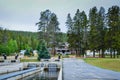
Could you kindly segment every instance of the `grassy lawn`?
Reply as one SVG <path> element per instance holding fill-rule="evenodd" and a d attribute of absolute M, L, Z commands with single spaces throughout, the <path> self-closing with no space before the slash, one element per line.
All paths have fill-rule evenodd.
<path fill-rule="evenodd" d="M 36 57 L 25 57 L 20 60 L 22 62 L 39 62 Z"/>
<path fill-rule="evenodd" d="M 36 59 L 22 59 L 19 61 L 24 62 L 40 62 Z"/>
<path fill-rule="evenodd" d="M 120 59 L 116 59 L 104 58 L 87 58 L 85 59 L 84 60 L 84 61 L 92 65 L 106 69 L 110 69 L 111 70 L 120 72 Z"/>

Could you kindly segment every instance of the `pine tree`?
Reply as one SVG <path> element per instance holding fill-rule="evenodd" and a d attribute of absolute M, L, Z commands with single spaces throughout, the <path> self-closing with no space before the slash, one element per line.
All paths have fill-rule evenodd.
<path fill-rule="evenodd" d="M 50 10 L 46 10 L 40 13 L 40 19 L 38 20 L 41 20 L 37 23 L 35 24 L 38 25 L 39 29 L 38 27 L 39 33 L 43 33 L 41 34 L 43 35 L 40 34 L 39 39 L 44 39 L 46 41 L 50 40 L 47 38 L 49 37 L 47 32 L 48 24 L 50 20 L 50 16 L 51 14 Z"/>
<path fill-rule="evenodd" d="M 50 55 L 47 49 L 46 45 L 45 40 L 41 40 L 41 42 L 39 43 L 37 48 L 38 52 L 38 60 L 43 59 L 49 59 L 50 57 Z"/>
<path fill-rule="evenodd" d="M 81 45 L 82 51 L 83 56 L 85 53 L 86 55 L 86 51 L 88 48 L 88 39 L 87 41 L 88 37 L 87 39 L 88 35 L 88 25 L 87 27 L 88 22 L 87 17 L 84 11 L 83 11 L 79 14 L 81 14 L 80 17 L 81 21 L 80 19 L 81 25 L 81 36 L 82 36 L 81 40 L 82 44 L 81 42 L 82 47 Z"/>
<path fill-rule="evenodd" d="M 24 55 L 26 56 L 30 56 L 30 52 L 27 48 Z"/>
<path fill-rule="evenodd" d="M 92 7 L 94 8 L 90 9 L 89 16 L 89 24 L 90 28 L 89 35 L 89 46 L 90 48 L 93 52 L 93 57 L 95 57 L 95 52 L 98 48 L 98 28 L 97 30 L 98 24 L 98 17 L 97 8 L 96 7 Z"/>
<path fill-rule="evenodd" d="M 101 7 L 98 13 L 98 26 L 97 24 L 98 28 L 97 26 L 98 36 L 98 49 L 96 49 L 100 52 L 101 49 L 102 55 L 101 57 L 105 57 L 104 53 L 105 49 L 105 38 L 104 40 L 105 36 L 107 27 L 106 29 L 105 24 L 105 9 L 102 7 Z M 100 55 L 99 56 L 100 58 Z"/>
<path fill-rule="evenodd" d="M 75 43 L 78 50 L 78 55 L 84 55 L 85 53 L 86 48 L 87 50 L 87 17 L 84 11 L 80 12 L 79 9 L 78 9 L 73 19 L 74 24 L 74 28 L 73 28 L 75 36 L 76 41 L 75 41 L 74 45 Z"/>
<path fill-rule="evenodd" d="M 51 43 L 53 43 L 49 45 L 53 48 L 52 49 L 53 53 L 52 51 L 53 55 L 55 55 L 55 48 L 57 44 L 58 40 L 57 42 L 57 36 L 56 38 L 57 34 L 58 32 L 59 34 L 60 29 L 58 25 L 59 25 L 59 23 L 57 19 L 57 16 L 53 13 L 52 13 L 50 18 L 49 27 L 47 29 L 49 30 L 47 30 L 49 34 L 50 42 Z"/>
<path fill-rule="evenodd" d="M 0 27 L 0 44 L 2 44 L 2 43 L 3 31 L 2 27 Z"/>
<path fill-rule="evenodd" d="M 73 27 L 74 40 L 75 38 L 74 43 L 76 50 L 77 55 L 78 57 L 81 53 L 82 55 L 82 47 L 81 43 L 82 45 L 81 39 L 82 41 L 82 31 L 81 33 L 82 30 L 81 25 L 81 21 L 80 16 L 81 18 L 80 14 L 81 15 L 79 10 L 78 8 L 73 19 L 73 24 L 74 22 Z"/>
<path fill-rule="evenodd" d="M 118 36 L 120 32 L 120 23 L 119 25 L 120 19 L 119 21 L 120 17 L 119 19 L 120 14 L 120 10 L 119 6 L 113 6 L 109 8 L 108 11 L 107 15 L 108 23 L 108 35 L 110 35 L 106 37 L 108 37 L 109 45 L 110 50 L 111 48 L 111 59 L 112 57 L 112 52 L 114 52 L 114 55 L 113 55 L 115 59 L 115 51 L 119 49 L 116 48 L 120 47 L 117 45 L 119 44 L 119 40 Z"/>
<path fill-rule="evenodd" d="M 87 24 L 88 20 L 87 22 L 87 17 L 84 11 L 80 12 L 78 8 L 74 17 L 72 21 L 71 17 L 69 13 L 67 17 L 66 25 L 68 29 L 67 34 L 68 38 L 68 42 L 70 45 L 70 47 L 75 49 L 77 54 L 75 55 L 79 56 L 77 55 L 81 55 L 85 54 L 85 50 L 87 49 Z"/>
<path fill-rule="evenodd" d="M 43 36 L 43 38 L 39 37 L 39 39 L 44 39 L 47 43 L 47 47 L 52 47 L 53 51 L 54 52 L 52 52 L 54 56 L 55 54 L 55 47 L 58 42 L 57 40 L 58 40 L 56 36 L 60 31 L 59 24 L 56 14 L 51 12 L 50 10 L 46 10 L 46 11 L 41 12 L 40 17 L 40 21 L 37 23 L 35 24 L 38 25 L 40 31 L 39 34 L 40 36 L 42 32 Z"/>
<path fill-rule="evenodd" d="M 71 48 L 75 48 L 74 47 L 73 43 L 74 45 L 73 41 L 74 43 L 73 34 L 73 23 L 72 19 L 70 15 L 70 12 L 67 16 L 66 25 L 68 30 L 67 31 L 67 38 L 68 36 L 67 42 L 69 43 L 69 47 Z"/>

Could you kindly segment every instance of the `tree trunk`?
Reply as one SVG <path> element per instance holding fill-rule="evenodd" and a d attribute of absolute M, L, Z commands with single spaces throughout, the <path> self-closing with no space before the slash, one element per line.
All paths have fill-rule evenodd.
<path fill-rule="evenodd" d="M 77 56 L 77 49 L 75 49 L 76 53 L 76 58 Z"/>
<path fill-rule="evenodd" d="M 53 47 L 52 50 L 52 54 L 55 56 L 56 51 L 55 53 L 55 47 Z"/>
<path fill-rule="evenodd" d="M 119 48 L 117 51 L 117 58 L 119 58 L 120 52 Z"/>
<path fill-rule="evenodd" d="M 79 52 L 79 56 L 83 55 L 82 54 L 82 49 L 80 47 L 79 50 L 80 48 Z"/>
<path fill-rule="evenodd" d="M 119 58 L 119 52 L 117 50 L 117 58 Z"/>
<path fill-rule="evenodd" d="M 115 49 L 114 51 L 113 58 L 115 58 Z"/>
<path fill-rule="evenodd" d="M 112 50 L 110 48 L 110 58 L 112 58 Z"/>
<path fill-rule="evenodd" d="M 99 55 L 99 59 L 101 56 L 101 50 L 98 50 Z"/>
<path fill-rule="evenodd" d="M 93 57 L 95 57 L 95 50 L 93 50 Z"/>
<path fill-rule="evenodd" d="M 77 52 L 78 56 L 80 56 L 80 49 L 78 47 Z"/>
<path fill-rule="evenodd" d="M 105 58 L 104 50 L 102 48 L 102 58 Z"/>

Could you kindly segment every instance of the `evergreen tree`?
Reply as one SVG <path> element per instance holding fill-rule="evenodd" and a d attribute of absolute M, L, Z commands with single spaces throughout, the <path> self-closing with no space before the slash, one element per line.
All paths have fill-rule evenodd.
<path fill-rule="evenodd" d="M 81 14 L 78 8 L 73 19 L 73 27 L 74 41 L 74 45 L 76 46 L 74 46 L 76 50 L 77 56 L 79 56 L 81 52 L 82 55 L 82 33 L 81 20 Z"/>
<path fill-rule="evenodd" d="M 53 55 L 55 55 L 55 46 L 56 46 L 58 41 L 57 40 L 57 36 L 56 38 L 58 31 L 59 33 L 60 29 L 58 25 L 59 25 L 59 21 L 58 23 L 57 16 L 53 13 L 52 12 L 50 19 L 48 30 L 48 31 L 50 38 L 49 36 L 50 40 L 51 44 L 52 42 L 51 46 L 53 49 Z"/>
<path fill-rule="evenodd" d="M 3 31 L 2 27 L 0 27 L 0 44 L 2 44 L 2 41 Z"/>
<path fill-rule="evenodd" d="M 114 52 L 114 55 L 113 55 L 115 59 L 115 51 L 118 50 L 119 52 L 118 48 L 119 48 L 118 44 L 119 46 L 119 37 L 118 36 L 120 32 L 120 22 L 119 24 L 120 20 L 120 17 L 119 19 L 120 14 L 120 10 L 119 6 L 113 6 L 108 9 L 107 17 L 108 21 L 107 19 L 108 23 L 107 22 L 108 26 L 108 35 L 110 35 L 106 37 L 108 37 L 109 47 L 111 50 L 111 59 L 112 57 L 112 52 Z"/>
<path fill-rule="evenodd" d="M 18 48 L 16 40 L 10 39 L 7 44 L 8 50 L 9 48 L 9 53 L 13 53 L 17 51 L 18 49 Z"/>
<path fill-rule="evenodd" d="M 69 13 L 67 17 L 66 25 L 68 29 L 67 35 L 68 37 L 68 42 L 70 45 L 70 47 L 75 49 L 78 56 L 79 55 L 83 55 L 84 54 L 86 49 L 87 49 L 87 17 L 84 11 L 80 12 L 78 8 L 77 11 L 72 21 L 72 19 L 71 18 Z"/>
<path fill-rule="evenodd" d="M 95 52 L 98 48 L 99 44 L 98 46 L 98 28 L 97 30 L 98 24 L 98 17 L 97 8 L 96 7 L 92 7 L 94 8 L 90 9 L 89 16 L 89 24 L 90 28 L 89 35 L 89 47 L 93 52 L 93 57 L 95 57 Z"/>
<path fill-rule="evenodd" d="M 57 33 L 59 33 L 60 29 L 58 25 L 59 25 L 59 23 L 57 19 L 57 17 L 55 13 L 51 13 L 51 11 L 47 10 L 42 12 L 41 11 L 40 17 L 40 21 L 37 23 L 35 24 L 38 25 L 40 31 L 39 34 L 40 36 L 42 32 L 43 36 L 43 38 L 39 37 L 39 41 L 40 39 L 44 39 L 47 43 L 47 47 L 52 47 L 53 49 L 53 54 L 55 54 L 55 47 L 58 42 L 57 40 L 59 40 L 57 38 L 59 37 L 56 37 Z"/>
<path fill-rule="evenodd" d="M 73 23 L 72 19 L 70 15 L 70 12 L 67 16 L 66 25 L 68 30 L 67 31 L 67 38 L 68 36 L 67 42 L 69 43 L 69 47 L 71 48 L 75 48 L 74 47 L 73 43 L 74 45 L 73 41 L 74 43 L 73 34 Z"/>
<path fill-rule="evenodd" d="M 37 48 L 38 52 L 38 60 L 43 59 L 49 59 L 50 57 L 50 55 L 47 49 L 46 45 L 45 40 L 41 40 L 41 42 L 39 43 Z"/>
<path fill-rule="evenodd" d="M 98 13 L 98 26 L 97 24 L 98 28 L 97 26 L 98 36 L 98 51 L 102 50 L 101 51 L 102 53 L 102 57 L 105 57 L 104 53 L 105 49 L 105 38 L 104 40 L 107 28 L 105 25 L 106 21 L 105 23 L 105 9 L 102 7 L 101 7 Z M 100 58 L 100 55 L 99 56 Z"/>
<path fill-rule="evenodd" d="M 70 15 L 70 12 L 67 16 L 66 25 L 68 29 L 68 34 L 70 30 L 71 31 L 72 31 L 73 23 L 72 19 Z"/>
<path fill-rule="evenodd" d="M 84 11 L 80 12 L 79 13 L 79 9 L 78 9 L 73 19 L 74 25 L 74 29 L 73 27 L 75 37 L 75 41 L 76 40 L 74 44 L 76 45 L 76 49 L 78 50 L 78 55 L 84 55 L 85 53 L 86 48 L 87 50 L 87 17 Z"/>
<path fill-rule="evenodd" d="M 80 14 L 82 15 L 80 15 L 81 17 L 81 28 L 82 32 L 81 30 L 82 35 L 80 36 L 82 36 L 81 43 L 82 41 L 81 45 L 82 49 L 82 53 L 83 55 L 86 54 L 86 50 L 88 49 L 88 39 L 87 41 L 88 37 L 88 25 L 87 27 L 88 22 L 87 17 L 84 11 L 83 10 Z"/>
<path fill-rule="evenodd" d="M 30 56 L 30 52 L 27 48 L 24 55 L 26 56 Z"/>
<path fill-rule="evenodd" d="M 43 39 L 48 42 L 49 41 L 49 37 L 47 31 L 49 29 L 46 29 L 50 26 L 48 26 L 50 19 L 51 14 L 50 10 L 46 10 L 40 13 L 40 19 L 38 20 L 41 20 L 37 23 L 35 24 L 38 25 L 39 29 L 38 27 L 39 33 L 42 33 L 44 35 L 39 34 L 39 39 Z M 42 37 L 41 38 L 41 36 L 42 36 Z"/>

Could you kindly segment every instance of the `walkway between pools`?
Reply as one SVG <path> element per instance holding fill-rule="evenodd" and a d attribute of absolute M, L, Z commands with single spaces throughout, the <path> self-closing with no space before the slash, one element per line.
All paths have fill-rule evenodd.
<path fill-rule="evenodd" d="M 65 58 L 63 61 L 63 80 L 120 80 L 120 72 L 110 71 L 112 70 L 103 69 L 90 65 L 86 63 L 81 59 L 71 58 Z"/>

